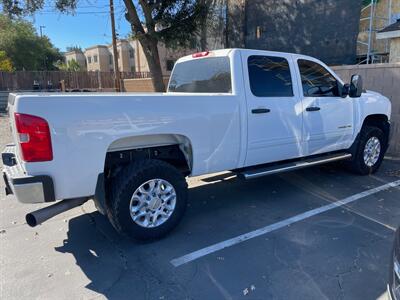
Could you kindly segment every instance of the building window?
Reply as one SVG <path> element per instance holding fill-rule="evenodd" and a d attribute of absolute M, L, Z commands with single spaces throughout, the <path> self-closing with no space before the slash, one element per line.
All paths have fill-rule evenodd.
<path fill-rule="evenodd" d="M 285 58 L 268 56 L 250 56 L 248 59 L 248 68 L 251 92 L 257 97 L 292 97 L 293 95 L 291 74 L 288 62 Z"/>
<path fill-rule="evenodd" d="M 112 65 L 113 63 L 113 56 L 111 55 L 109 55 L 109 64 Z"/>
<path fill-rule="evenodd" d="M 87 59 L 88 64 L 91 64 L 91 56 L 88 56 Z"/>
<path fill-rule="evenodd" d="M 93 57 L 94 63 L 97 63 L 98 59 L 97 55 L 94 55 Z"/>
<path fill-rule="evenodd" d="M 174 67 L 175 61 L 173 60 L 167 60 L 166 63 L 166 70 L 168 71 L 172 71 L 173 67 Z"/>
<path fill-rule="evenodd" d="M 135 71 L 135 67 L 133 65 L 131 68 L 131 72 L 134 73 Z"/>
<path fill-rule="evenodd" d="M 317 63 L 310 61 L 301 59 L 298 60 L 298 64 L 302 82 L 303 91 L 304 97 L 335 97 L 339 96 L 338 82 L 335 77 L 331 74 L 324 67 Z"/>
<path fill-rule="evenodd" d="M 131 49 L 129 51 L 129 56 L 130 58 L 134 58 L 134 51 L 135 50 Z"/>

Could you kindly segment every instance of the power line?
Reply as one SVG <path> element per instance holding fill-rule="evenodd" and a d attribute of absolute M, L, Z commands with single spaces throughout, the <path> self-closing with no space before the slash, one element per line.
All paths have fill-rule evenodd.
<path fill-rule="evenodd" d="M 70 15 L 74 16 L 74 15 L 93 14 L 109 14 L 109 13 L 108 9 L 107 11 L 73 11 L 66 13 L 64 13 L 66 15 Z M 46 10 L 38 11 L 37 14 L 56 14 L 54 13 L 64 14 L 61 12 L 56 10 L 56 9 L 48 11 L 49 10 Z M 116 11 L 117 15 L 118 14 L 125 12 L 125 7 L 123 7 Z"/>
<path fill-rule="evenodd" d="M 76 8 L 95 8 L 93 9 L 99 8 L 103 9 L 108 7 L 108 5 L 97 6 L 93 5 L 80 5 Z M 52 9 L 56 7 L 54 6 L 49 5 L 45 5 L 41 8 L 50 9 Z"/>
<path fill-rule="evenodd" d="M 84 12 L 75 12 L 67 13 L 70 15 L 87 14 L 109 14 L 109 11 L 86 11 Z M 55 10 L 53 11 L 40 11 L 36 13 L 39 14 L 49 14 L 60 13 L 60 14 L 63 12 L 59 12 Z"/>

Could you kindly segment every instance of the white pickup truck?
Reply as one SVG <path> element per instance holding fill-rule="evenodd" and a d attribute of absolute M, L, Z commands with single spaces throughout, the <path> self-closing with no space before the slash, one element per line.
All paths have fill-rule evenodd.
<path fill-rule="evenodd" d="M 361 175 L 375 172 L 381 163 L 389 141 L 391 103 L 386 97 L 371 91 L 362 91 L 361 76 L 353 75 L 350 84 L 345 84 L 328 66 L 314 58 L 297 54 L 239 49 L 227 49 L 199 53 L 179 59 L 172 72 L 167 92 L 142 94 L 128 93 L 94 94 L 48 93 L 10 94 L 9 99 L 9 115 L 15 144 L 8 145 L 2 155 L 7 194 L 13 193 L 21 203 L 34 203 L 60 201 L 26 216 L 27 224 L 34 226 L 57 214 L 93 198 L 99 211 L 107 216 L 115 228 L 120 232 L 137 239 L 149 239 L 161 237 L 177 225 L 184 213 L 187 199 L 187 184 L 184 177 L 229 170 L 246 179 L 346 159 L 352 169 Z"/>

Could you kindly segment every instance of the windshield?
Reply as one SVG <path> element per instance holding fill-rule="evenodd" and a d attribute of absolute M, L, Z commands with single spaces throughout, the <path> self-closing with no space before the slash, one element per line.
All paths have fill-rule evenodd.
<path fill-rule="evenodd" d="M 211 57 L 209 58 L 198 59 L 181 62 L 176 65 L 172 74 L 169 85 L 168 92 L 179 92 L 202 93 L 231 93 L 232 90 L 231 85 L 231 79 L 230 62 L 228 57 Z"/>

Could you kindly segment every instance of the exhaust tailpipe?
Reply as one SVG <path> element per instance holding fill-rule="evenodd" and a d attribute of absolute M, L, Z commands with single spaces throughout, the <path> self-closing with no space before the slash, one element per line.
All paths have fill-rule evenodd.
<path fill-rule="evenodd" d="M 50 206 L 34 211 L 26 215 L 25 219 L 29 226 L 34 227 L 59 214 L 83 204 L 90 199 L 88 198 L 76 198 L 72 199 L 63 200 Z"/>

